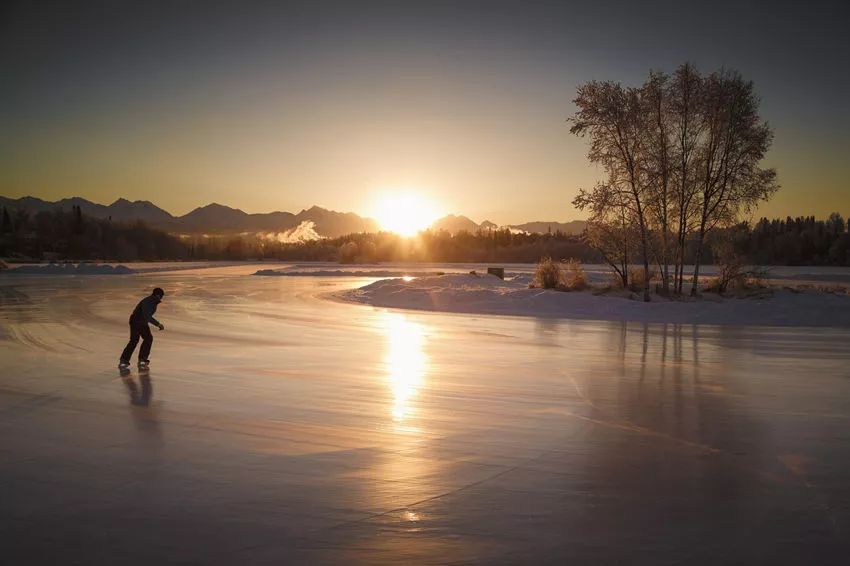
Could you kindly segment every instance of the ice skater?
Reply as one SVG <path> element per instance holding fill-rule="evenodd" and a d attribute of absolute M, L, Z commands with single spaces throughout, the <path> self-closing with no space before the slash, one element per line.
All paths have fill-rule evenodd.
<path fill-rule="evenodd" d="M 134 309 L 129 319 L 130 331 L 130 339 L 122 353 L 119 364 L 119 368 L 126 369 L 130 367 L 130 359 L 141 337 L 143 341 L 138 356 L 138 368 L 145 369 L 150 365 L 149 356 L 153 340 L 149 324 L 156 326 L 160 330 L 164 330 L 164 325 L 157 320 L 153 316 L 164 296 L 164 290 L 158 287 L 153 290 L 151 295 L 141 300 Z"/>

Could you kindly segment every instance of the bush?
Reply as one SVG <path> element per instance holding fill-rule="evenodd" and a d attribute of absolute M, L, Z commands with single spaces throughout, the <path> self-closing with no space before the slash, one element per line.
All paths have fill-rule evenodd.
<path fill-rule="evenodd" d="M 530 285 L 531 288 L 556 289 L 562 291 L 578 291 L 586 289 L 588 285 L 587 275 L 579 261 L 572 259 L 564 264 L 547 257 L 543 257 L 539 261 L 535 269 L 533 281 Z"/>
<path fill-rule="evenodd" d="M 575 259 L 570 259 L 567 263 L 566 267 L 563 273 L 564 284 L 565 290 L 574 291 L 578 291 L 586 289 L 588 285 L 587 276 L 580 262 Z"/>
<path fill-rule="evenodd" d="M 715 253 L 715 258 L 718 268 L 718 276 L 704 285 L 704 291 L 709 292 L 715 292 L 720 295 L 724 295 L 728 290 L 749 291 L 756 289 L 762 289 L 766 287 L 764 280 L 767 276 L 767 271 L 757 267 L 748 269 L 743 256 L 735 252 L 732 246 L 726 243 L 719 244 Z"/>
<path fill-rule="evenodd" d="M 563 282 L 563 273 L 560 264 L 549 257 L 542 257 L 539 261 L 535 269 L 533 283 L 533 287 L 547 289 L 557 289 Z"/>
<path fill-rule="evenodd" d="M 634 292 L 643 292 L 647 278 L 647 275 L 643 268 L 630 268 L 628 273 L 629 283 L 629 289 Z M 657 277 L 657 272 L 654 268 L 650 268 L 648 275 L 648 279 L 650 282 Z"/>

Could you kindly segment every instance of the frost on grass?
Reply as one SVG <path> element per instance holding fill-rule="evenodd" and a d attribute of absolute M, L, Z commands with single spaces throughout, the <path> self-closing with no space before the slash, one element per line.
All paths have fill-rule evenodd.
<path fill-rule="evenodd" d="M 579 261 L 571 259 L 567 262 L 558 262 L 549 257 L 543 257 L 536 266 L 531 286 L 540 289 L 553 289 L 561 291 L 580 291 L 588 288 L 588 277 Z"/>

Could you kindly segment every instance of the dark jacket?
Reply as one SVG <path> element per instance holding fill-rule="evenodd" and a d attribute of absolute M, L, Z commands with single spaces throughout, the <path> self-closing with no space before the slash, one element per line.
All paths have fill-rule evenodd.
<path fill-rule="evenodd" d="M 160 302 L 160 298 L 155 295 L 150 295 L 139 302 L 132 313 L 129 320 L 129 324 L 141 325 L 148 323 L 158 326 L 161 324 L 153 316 L 157 309 L 157 307 Z"/>

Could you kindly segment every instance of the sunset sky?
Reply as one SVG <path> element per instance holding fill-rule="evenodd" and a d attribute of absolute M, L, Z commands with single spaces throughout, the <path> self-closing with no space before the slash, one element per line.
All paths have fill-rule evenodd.
<path fill-rule="evenodd" d="M 601 172 L 587 164 L 585 142 L 571 135 L 567 123 L 577 85 L 596 78 L 640 84 L 651 67 L 670 71 L 687 59 L 706 72 L 726 64 L 753 80 L 763 100 L 762 112 L 775 129 L 775 142 L 767 163 L 778 168 L 782 191 L 758 213 L 773 216 L 850 212 L 850 46 L 847 9 L 836 3 L 724 2 L 350 2 L 28 2 L 0 9 L 0 194 L 13 197 L 31 195 L 50 200 L 76 195 L 106 204 L 120 197 L 150 200 L 177 215 L 213 201 L 254 212 L 301 209 L 314 205 L 368 215 L 381 194 L 408 190 L 425 196 L 441 210 L 502 223 L 582 218 L 569 204 L 579 187 L 592 185 Z"/>

